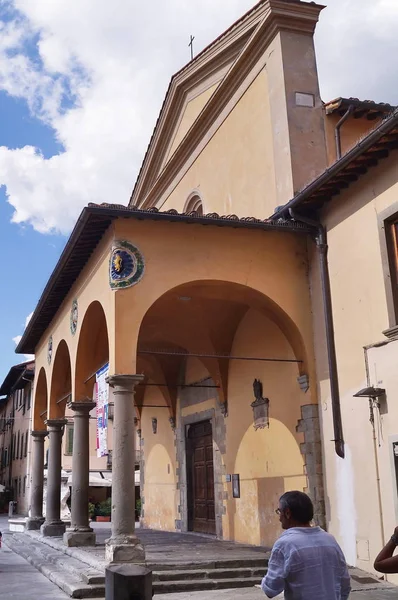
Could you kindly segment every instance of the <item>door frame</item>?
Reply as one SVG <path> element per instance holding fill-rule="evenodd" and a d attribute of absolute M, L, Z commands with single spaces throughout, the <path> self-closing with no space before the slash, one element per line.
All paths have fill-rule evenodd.
<path fill-rule="evenodd" d="M 215 408 L 192 414 L 181 418 L 179 427 L 177 433 L 177 459 L 179 464 L 178 475 L 179 479 L 178 486 L 180 493 L 180 504 L 178 508 L 180 513 L 180 520 L 176 525 L 179 530 L 183 532 L 189 532 L 188 523 L 188 481 L 187 446 L 188 433 L 190 425 L 205 421 L 210 421 L 212 426 L 213 448 L 214 488 L 215 510 L 215 522 L 216 538 L 223 539 L 222 515 L 226 512 L 223 500 L 224 494 L 223 477 L 224 473 L 217 435 L 218 431 L 217 426 L 218 414 L 216 418 Z M 223 420 L 225 418 L 220 415 Z"/>
<path fill-rule="evenodd" d="M 188 531 L 194 533 L 201 533 L 196 531 L 193 529 L 194 521 L 194 476 L 192 458 L 193 460 L 193 441 L 189 436 L 192 427 L 196 425 L 196 423 L 191 424 L 186 426 L 185 432 L 186 436 L 186 457 L 187 479 L 187 501 Z M 208 420 L 201 421 L 197 424 L 210 423 L 211 429 L 212 447 L 213 475 L 215 470 L 214 463 L 214 441 L 212 420 L 206 419 Z M 213 490 L 214 504 L 214 510 L 215 508 L 215 489 Z M 209 533 L 209 535 L 216 535 L 215 530 L 214 533 Z"/>

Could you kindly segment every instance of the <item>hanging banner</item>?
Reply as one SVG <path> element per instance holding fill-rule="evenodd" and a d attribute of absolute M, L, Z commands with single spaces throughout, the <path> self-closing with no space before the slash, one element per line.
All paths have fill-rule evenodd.
<path fill-rule="evenodd" d="M 109 386 L 106 380 L 109 373 L 109 362 L 96 373 L 96 391 L 95 389 L 96 401 L 97 429 L 97 457 L 102 457 L 108 454 L 107 441 L 108 412 L 109 390 Z"/>

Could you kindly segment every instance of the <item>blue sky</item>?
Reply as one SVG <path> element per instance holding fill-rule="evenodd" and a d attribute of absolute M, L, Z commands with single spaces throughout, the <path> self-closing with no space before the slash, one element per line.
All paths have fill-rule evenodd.
<path fill-rule="evenodd" d="M 65 235 L 42 235 L 29 226 L 11 223 L 14 208 L 7 202 L 6 191 L 3 186 L 0 190 L 0 255 L 4 260 L 6 279 L 0 299 L 1 326 L 0 331 L 0 378 L 1 382 L 12 364 L 25 360 L 24 356 L 14 354 L 15 344 L 12 339 L 23 332 L 26 317 L 34 310 L 35 304 L 62 250 L 67 239 Z M 0 134 L 0 144 L 14 149 L 28 144 L 39 148 L 44 155 L 49 157 L 63 149 L 54 138 L 53 131 L 31 115 L 24 101 L 11 98 L 4 90 L 0 95 L 0 114 L 8 116 L 2 122 Z"/>
<path fill-rule="evenodd" d="M 25 358 L 14 353 L 14 338 L 23 333 L 27 316 L 32 312 L 81 209 L 89 202 L 127 203 L 171 75 L 189 60 L 189 35 L 194 34 L 197 53 L 253 5 L 253 0 L 161 0 L 143 3 L 138 0 L 116 0 L 112 2 L 56 0 L 0 0 L 0 255 L 5 266 L 0 306 L 0 382 L 11 366 Z M 326 100 L 339 96 L 353 96 L 398 104 L 398 36 L 398 2 L 394 0 L 361 0 L 361 12 L 357 0 L 329 0 L 327 9 L 322 12 L 315 37 L 322 97 Z"/>

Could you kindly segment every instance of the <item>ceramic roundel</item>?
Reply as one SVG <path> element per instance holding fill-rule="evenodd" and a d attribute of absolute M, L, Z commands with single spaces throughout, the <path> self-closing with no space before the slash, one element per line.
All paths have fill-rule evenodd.
<path fill-rule="evenodd" d="M 76 333 L 78 321 L 78 304 L 77 299 L 74 299 L 72 303 L 71 311 L 70 316 L 70 329 L 73 336 Z"/>
<path fill-rule="evenodd" d="M 50 364 L 52 359 L 53 345 L 53 339 L 51 335 L 48 341 L 47 356 L 48 363 Z"/>
<path fill-rule="evenodd" d="M 137 283 L 142 278 L 144 271 L 144 260 L 142 255 L 138 249 L 127 241 L 117 241 L 111 252 L 109 273 L 110 287 L 113 289 L 121 289 L 129 287 Z"/>

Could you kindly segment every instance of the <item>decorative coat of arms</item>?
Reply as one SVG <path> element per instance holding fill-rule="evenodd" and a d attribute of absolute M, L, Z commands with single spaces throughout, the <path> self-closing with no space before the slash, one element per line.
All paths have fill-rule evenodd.
<path fill-rule="evenodd" d="M 129 287 L 137 283 L 142 278 L 144 271 L 144 260 L 142 255 L 138 249 L 127 241 L 118 241 L 113 248 L 111 253 L 109 269 L 109 275 L 110 287 L 113 289 L 121 289 Z"/>
<path fill-rule="evenodd" d="M 254 429 L 264 429 L 265 427 L 269 427 L 269 399 L 263 397 L 263 389 L 262 382 L 256 378 L 253 383 L 253 389 L 255 400 L 251 405 L 253 409 Z"/>
<path fill-rule="evenodd" d="M 73 299 L 72 306 L 70 316 L 70 330 L 73 336 L 74 335 L 75 335 L 77 329 L 78 319 L 78 304 L 77 299 Z"/>
<path fill-rule="evenodd" d="M 52 359 L 53 347 L 53 339 L 51 335 L 48 341 L 47 356 L 48 364 L 50 364 Z"/>

